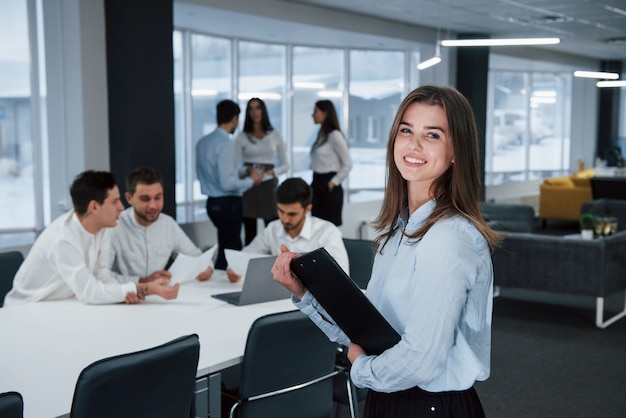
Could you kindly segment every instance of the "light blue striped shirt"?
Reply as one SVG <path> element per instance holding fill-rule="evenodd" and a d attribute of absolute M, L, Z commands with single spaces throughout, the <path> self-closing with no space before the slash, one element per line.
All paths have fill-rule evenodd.
<path fill-rule="evenodd" d="M 253 181 L 249 176 L 240 180 L 237 169 L 241 161 L 235 161 L 234 150 L 234 141 L 230 139 L 229 133 L 223 129 L 218 127 L 211 133 L 200 139 L 196 145 L 196 172 L 200 185 L 202 193 L 210 197 L 241 196 L 245 190 L 253 186 Z"/>
<path fill-rule="evenodd" d="M 389 240 L 381 253 L 376 254 L 372 275 L 367 290 L 367 297 L 402 336 L 398 344 L 377 356 L 361 355 L 354 363 L 351 370 L 352 379 L 357 386 L 370 388 L 380 392 L 396 392 L 417 386 L 429 392 L 456 391 L 470 388 L 476 380 L 486 380 L 490 373 L 491 327 L 493 300 L 493 272 L 489 246 L 480 232 L 466 220 L 459 216 L 438 221 L 417 244 L 400 233 L 403 228 L 409 233 L 419 228 L 434 208 L 436 202 L 430 201 L 423 205 L 406 221 L 407 215 L 398 217 L 398 230 Z M 349 340 L 338 327 L 323 320 L 319 314 L 328 315 L 308 291 L 300 302 L 294 298 L 297 307 L 312 318 L 331 340 L 348 346 Z"/>

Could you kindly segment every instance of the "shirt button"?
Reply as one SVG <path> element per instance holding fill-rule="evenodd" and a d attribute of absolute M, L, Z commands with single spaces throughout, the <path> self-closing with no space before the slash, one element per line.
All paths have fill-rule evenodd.
<path fill-rule="evenodd" d="M 435 412 L 436 408 L 433 406 L 430 407 L 431 412 Z"/>

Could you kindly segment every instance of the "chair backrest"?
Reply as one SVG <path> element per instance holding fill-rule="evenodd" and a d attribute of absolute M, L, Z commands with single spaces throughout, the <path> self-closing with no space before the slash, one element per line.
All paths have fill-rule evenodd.
<path fill-rule="evenodd" d="M 0 417 L 5 418 L 23 418 L 23 399 L 20 393 L 11 391 L 13 392 L 0 393 Z"/>
<path fill-rule="evenodd" d="M 348 255 L 350 268 L 350 276 L 355 283 L 362 289 L 366 288 L 371 276 L 375 253 L 375 245 L 372 240 L 342 238 Z"/>
<path fill-rule="evenodd" d="M 335 366 L 336 344 L 331 342 L 327 338 L 310 319 L 299 311 L 265 315 L 254 322 L 249 332 L 242 366 L 239 393 L 240 399 L 246 399 L 258 395 L 302 384 L 333 373 Z M 330 417 L 332 410 L 332 377 L 308 386 L 263 399 L 245 402 L 236 409 L 238 418 L 294 416 L 301 418 Z"/>
<path fill-rule="evenodd" d="M 0 253 L 0 307 L 4 306 L 3 305 L 5 295 L 11 290 L 14 277 L 24 259 L 22 253 L 18 251 L 9 251 L 7 252 Z"/>
<path fill-rule="evenodd" d="M 187 417 L 191 411 L 199 353 L 199 340 L 195 333 L 149 349 L 107 358 L 97 361 L 83 369 L 77 380 L 70 414 L 70 418 L 105 417 L 131 418 L 152 417 Z"/>

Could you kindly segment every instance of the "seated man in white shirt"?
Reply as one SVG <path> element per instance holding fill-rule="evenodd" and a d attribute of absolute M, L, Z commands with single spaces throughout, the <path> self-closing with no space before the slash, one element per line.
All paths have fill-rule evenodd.
<path fill-rule="evenodd" d="M 281 244 L 286 245 L 292 252 L 305 253 L 323 247 L 327 250 L 345 271 L 349 273 L 349 262 L 341 231 L 332 223 L 310 215 L 312 207 L 312 191 L 309 185 L 301 178 L 288 178 L 277 189 L 276 193 L 277 209 L 279 219 L 269 223 L 262 233 L 258 234 L 248 246 L 244 247 L 241 251 L 260 254 L 279 255 Z M 237 281 L 240 277 L 229 267 L 226 274 L 231 281 Z"/>
<path fill-rule="evenodd" d="M 116 225 L 119 215 L 123 208 L 115 178 L 112 173 L 91 171 L 80 173 L 71 185 L 70 190 L 74 209 L 53 221 L 39 236 L 15 276 L 12 290 L 5 296 L 4 307 L 31 302 L 46 300 L 65 299 L 74 296 L 81 301 L 88 304 L 127 303 L 137 303 L 144 299 L 146 295 L 155 294 L 167 299 L 174 299 L 178 296 L 179 284 L 169 287 L 167 279 L 158 279 L 148 283 L 119 283 L 109 268 L 110 228 Z"/>
<path fill-rule="evenodd" d="M 125 198 L 131 206 L 122 212 L 117 226 L 113 229 L 111 241 L 112 245 L 111 258 L 114 271 L 118 271 L 123 277 L 118 277 L 119 281 L 145 283 L 161 278 L 170 279 L 171 274 L 164 269 L 173 255 L 184 254 L 188 256 L 198 256 L 202 254 L 173 218 L 166 214 L 162 213 L 164 202 L 163 183 L 161 175 L 154 169 L 146 167 L 141 167 L 136 169 L 127 176 Z M 212 275 L 214 266 L 210 265 L 197 276 L 196 280 L 208 280 Z"/>

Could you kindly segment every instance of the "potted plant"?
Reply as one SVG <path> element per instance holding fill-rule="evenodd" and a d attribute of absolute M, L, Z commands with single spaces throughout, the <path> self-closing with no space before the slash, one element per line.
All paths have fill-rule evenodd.
<path fill-rule="evenodd" d="M 580 219 L 581 235 L 582 239 L 586 239 L 588 240 L 593 239 L 594 235 L 595 216 L 590 213 L 582 213 Z"/>

